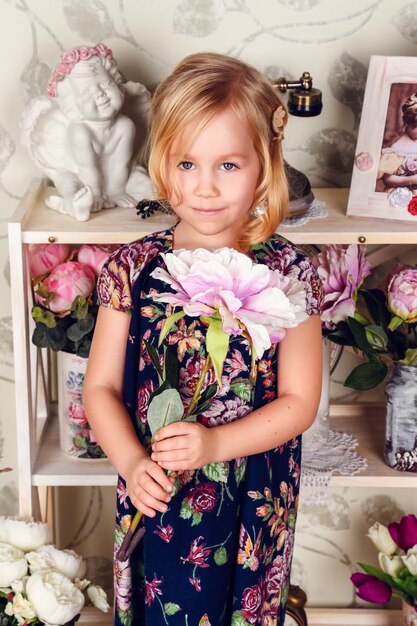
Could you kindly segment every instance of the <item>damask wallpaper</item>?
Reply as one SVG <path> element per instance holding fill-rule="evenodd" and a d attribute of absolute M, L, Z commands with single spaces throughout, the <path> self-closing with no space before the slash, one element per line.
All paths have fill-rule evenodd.
<path fill-rule="evenodd" d="M 349 186 L 369 59 L 372 54 L 404 56 L 415 55 L 417 51 L 417 1 L 401 0 L 184 0 L 0 0 L 0 64 L 1 72 L 0 123 L 0 286 L 3 296 L 0 301 L 0 514 L 14 514 L 17 510 L 17 472 L 13 377 L 10 293 L 11 289 L 8 266 L 7 221 L 32 178 L 38 174 L 19 142 L 19 122 L 22 110 L 30 99 L 45 92 L 51 70 L 62 52 L 70 47 L 102 41 L 112 48 L 120 68 L 128 79 L 139 81 L 152 89 L 184 55 L 195 51 L 212 50 L 235 55 L 253 64 L 272 78 L 283 76 L 297 79 L 305 69 L 310 71 L 316 84 L 323 92 L 324 107 L 321 116 L 311 119 L 291 118 L 284 143 L 285 156 L 290 163 L 305 172 L 315 186 Z M 337 489 L 324 504 L 301 504 L 293 577 L 307 592 L 310 605 L 352 606 L 357 602 L 348 578 L 357 560 L 372 562 L 375 558 L 374 550 L 365 536 L 369 526 L 375 519 L 385 523 L 417 509 L 417 497 L 410 489 L 386 493 L 382 485 L 381 490 Z M 107 588 L 111 586 L 110 562 L 113 509 L 113 489 L 94 487 L 80 489 L 68 488 L 57 490 L 56 505 L 59 518 L 57 539 L 62 546 L 75 548 L 88 558 L 90 574 Z M 345 397 L 343 364 L 335 371 L 332 389 L 334 396 Z"/>

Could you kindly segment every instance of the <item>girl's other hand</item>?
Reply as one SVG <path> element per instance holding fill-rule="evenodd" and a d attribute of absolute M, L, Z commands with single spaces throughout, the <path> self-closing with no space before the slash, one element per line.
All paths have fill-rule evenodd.
<path fill-rule="evenodd" d="M 135 459 L 125 476 L 127 491 L 133 504 L 137 510 L 150 517 L 154 517 L 157 511 L 164 513 L 168 508 L 167 504 L 171 501 L 171 493 L 173 486 L 174 478 L 170 479 L 159 465 L 148 456 Z"/>
<path fill-rule="evenodd" d="M 170 424 L 162 428 L 155 433 L 151 458 L 166 470 L 176 471 L 195 470 L 200 468 L 205 465 L 216 461 L 217 440 L 216 433 L 216 428 L 207 428 L 200 423 L 192 422 L 179 421 Z"/>

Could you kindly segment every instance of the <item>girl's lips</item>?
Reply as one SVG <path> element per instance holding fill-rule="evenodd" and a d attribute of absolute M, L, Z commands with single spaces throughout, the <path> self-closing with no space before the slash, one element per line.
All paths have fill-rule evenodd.
<path fill-rule="evenodd" d="M 223 209 L 208 210 L 198 209 L 199 208 L 194 208 L 194 211 L 200 215 L 207 216 L 211 216 L 221 212 Z"/>

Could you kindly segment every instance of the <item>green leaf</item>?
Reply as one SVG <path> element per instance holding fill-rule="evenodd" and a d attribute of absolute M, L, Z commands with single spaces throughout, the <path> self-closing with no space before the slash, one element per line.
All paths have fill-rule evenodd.
<path fill-rule="evenodd" d="M 71 308 L 72 316 L 78 319 L 83 319 L 87 316 L 89 308 L 89 303 L 84 296 L 77 296 L 72 303 Z"/>
<path fill-rule="evenodd" d="M 378 289 L 360 289 L 359 293 L 363 298 L 370 315 L 375 324 L 386 329 L 391 318 L 391 314 L 387 308 L 385 295 L 383 291 Z"/>
<path fill-rule="evenodd" d="M 222 374 L 224 361 L 226 357 L 229 345 L 230 335 L 223 330 L 221 319 L 218 319 L 211 317 L 206 336 L 206 342 L 207 352 L 210 354 L 215 372 L 216 378 L 220 387 L 222 384 Z"/>
<path fill-rule="evenodd" d="M 33 332 L 32 337 L 32 343 L 36 346 L 40 348 L 45 348 L 49 346 L 48 341 L 46 333 L 46 327 L 43 325 L 38 325 L 40 326 L 36 326 Z"/>
<path fill-rule="evenodd" d="M 199 525 L 202 519 L 202 513 L 198 512 L 193 512 L 192 517 L 192 521 L 191 526 L 194 526 Z"/>
<path fill-rule="evenodd" d="M 250 623 L 245 620 L 245 619 L 239 611 L 235 611 L 232 615 L 231 626 L 250 626 Z"/>
<path fill-rule="evenodd" d="M 206 477 L 210 480 L 221 483 L 227 483 L 228 476 L 229 472 L 229 463 L 225 462 L 221 462 L 217 463 L 211 463 L 206 465 L 201 468 Z"/>
<path fill-rule="evenodd" d="M 144 340 L 145 345 L 150 358 L 153 364 L 157 371 L 158 375 L 161 380 L 162 377 L 162 369 L 159 360 L 159 356 L 158 352 L 155 347 L 150 344 L 147 340 Z"/>
<path fill-rule="evenodd" d="M 181 610 L 180 606 L 177 604 L 170 602 L 163 604 L 164 612 L 168 615 L 173 615 Z"/>
<path fill-rule="evenodd" d="M 388 329 L 392 331 L 394 331 L 401 326 L 404 322 L 404 321 L 401 317 L 397 316 L 393 316 L 388 326 Z"/>
<path fill-rule="evenodd" d="M 81 340 L 83 336 L 83 333 L 82 333 L 80 328 L 78 322 L 76 322 L 69 327 L 67 331 L 67 336 L 69 340 L 74 342 L 75 343 Z"/>
<path fill-rule="evenodd" d="M 214 560 L 216 564 L 220 566 L 225 564 L 228 560 L 228 556 L 226 548 L 222 546 L 216 550 L 214 554 Z"/>
<path fill-rule="evenodd" d="M 174 389 L 179 389 L 180 368 L 180 364 L 178 358 L 177 350 L 175 346 L 166 345 L 164 365 L 165 378 L 169 383 L 170 387 Z"/>
<path fill-rule="evenodd" d="M 174 323 L 175 323 L 181 318 L 185 315 L 185 312 L 181 310 L 181 311 L 175 313 L 171 315 L 166 319 L 162 328 L 160 334 L 158 345 L 159 347 L 162 343 L 162 342 L 170 330 Z"/>
<path fill-rule="evenodd" d="M 155 397 L 154 396 L 150 403 L 148 408 L 147 419 L 152 435 L 158 430 L 164 426 L 180 420 L 184 412 L 184 407 L 179 392 L 175 389 L 167 389 Z"/>
<path fill-rule="evenodd" d="M 245 476 L 246 472 L 247 465 L 247 461 L 245 460 L 239 465 L 235 465 L 234 470 L 236 483 L 239 487 L 239 485 Z"/>
<path fill-rule="evenodd" d="M 417 348 L 410 348 L 405 351 L 405 356 L 400 362 L 404 363 L 411 366 L 417 366 Z"/>
<path fill-rule="evenodd" d="M 199 402 L 193 410 L 193 412 L 196 416 L 203 413 L 210 408 L 211 403 L 210 401 L 212 397 L 216 394 L 218 388 L 216 384 L 210 384 L 202 393 L 200 397 Z"/>
<path fill-rule="evenodd" d="M 382 351 L 386 351 L 388 346 L 388 339 L 387 335 L 383 329 L 377 325 L 369 324 L 365 329 L 366 338 L 368 342 L 374 349 Z"/>
<path fill-rule="evenodd" d="M 50 311 L 38 306 L 32 307 L 32 316 L 35 322 L 43 324 L 49 328 L 53 328 L 57 325 L 56 318 L 55 314 Z"/>
<path fill-rule="evenodd" d="M 247 402 L 250 402 L 252 389 L 252 386 L 249 380 L 242 380 L 240 383 L 237 379 L 231 386 L 232 391 L 241 399 Z"/>
<path fill-rule="evenodd" d="M 194 512 L 192 508 L 190 506 L 188 500 L 184 498 L 181 504 L 180 514 L 180 518 L 185 519 L 190 519 Z"/>
<path fill-rule="evenodd" d="M 344 382 L 344 386 L 352 388 L 361 391 L 372 389 L 384 380 L 388 372 L 388 367 L 382 360 L 378 359 L 373 361 L 361 364 L 355 368 L 351 372 Z"/>
<path fill-rule="evenodd" d="M 74 446 L 78 449 L 87 449 L 87 442 L 85 438 L 81 437 L 75 437 L 72 439 Z"/>
<path fill-rule="evenodd" d="M 371 360 L 375 359 L 377 355 L 373 349 L 369 344 L 366 336 L 365 327 L 360 323 L 352 317 L 348 317 L 347 322 L 350 330 L 355 340 L 357 347 Z"/>
<path fill-rule="evenodd" d="M 48 347 L 55 351 L 59 351 L 63 349 L 67 342 L 67 337 L 65 331 L 61 327 L 57 326 L 51 329 L 49 328 L 46 329 L 46 335 L 48 343 Z"/>

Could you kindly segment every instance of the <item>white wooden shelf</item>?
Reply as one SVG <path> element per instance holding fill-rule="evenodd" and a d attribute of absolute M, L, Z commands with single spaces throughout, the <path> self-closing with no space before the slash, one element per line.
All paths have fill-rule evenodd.
<path fill-rule="evenodd" d="M 22 243 L 47 243 L 52 236 L 57 243 L 125 243 L 150 233 L 167 227 L 174 223 L 176 219 L 158 212 L 148 219 L 140 219 L 136 214 L 136 210 L 119 208 L 103 210 L 92 215 L 88 222 L 78 222 L 72 218 L 49 209 L 45 204 L 45 197 L 51 193 L 52 188 L 43 187 L 40 180 L 33 182 L 21 204 L 20 209 L 11 220 L 18 218 L 21 224 Z M 365 219 L 346 216 L 348 189 L 324 188 L 314 190 L 316 198 L 325 202 L 328 213 L 328 217 L 311 219 L 303 226 L 291 228 L 279 228 L 278 232 L 297 244 L 357 243 L 362 236 L 368 244 L 417 244 L 417 228 L 411 223 L 377 219 Z"/>

